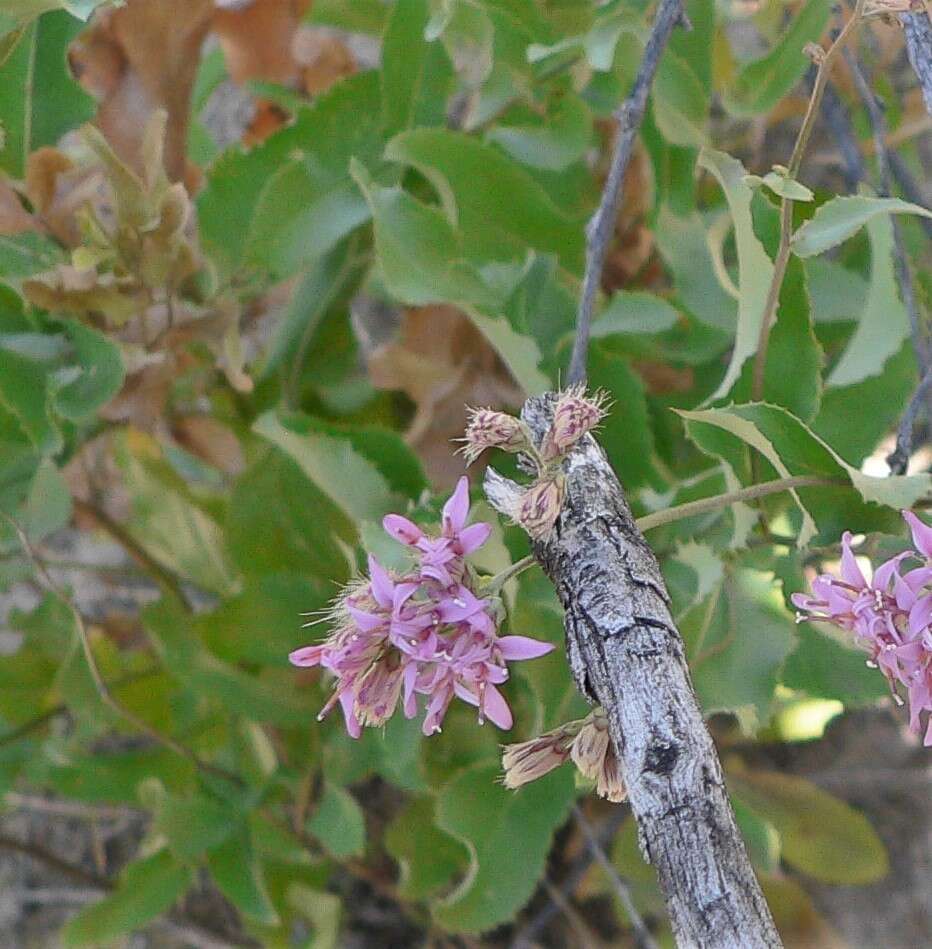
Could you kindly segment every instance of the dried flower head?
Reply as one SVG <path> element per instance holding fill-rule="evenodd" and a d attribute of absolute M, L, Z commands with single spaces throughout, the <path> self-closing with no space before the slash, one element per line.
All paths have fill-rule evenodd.
<path fill-rule="evenodd" d="M 543 776 L 571 759 L 582 774 L 596 783 L 596 793 L 614 803 L 626 799 L 626 791 L 620 772 L 619 763 L 609 735 L 607 718 L 602 708 L 596 708 L 584 719 L 569 722 L 532 740 L 505 746 L 502 758 L 504 773 L 503 783 L 507 788 L 515 789 Z"/>
<path fill-rule="evenodd" d="M 541 444 L 541 457 L 546 463 L 566 454 L 581 438 L 597 426 L 606 413 L 607 396 L 600 391 L 587 396 L 583 385 L 578 385 L 570 388 L 561 393 L 554 408 L 553 420 Z"/>
<path fill-rule="evenodd" d="M 487 408 L 470 409 L 470 415 L 461 450 L 467 460 L 467 464 L 472 464 L 484 450 L 496 447 L 511 453 L 529 450 L 531 446 L 530 435 L 525 424 L 513 416 Z"/>
<path fill-rule="evenodd" d="M 545 538 L 549 535 L 559 516 L 565 499 L 566 482 L 562 473 L 542 479 L 536 482 L 518 498 L 512 517 L 516 524 L 522 527 L 533 539 L 540 540 Z"/>

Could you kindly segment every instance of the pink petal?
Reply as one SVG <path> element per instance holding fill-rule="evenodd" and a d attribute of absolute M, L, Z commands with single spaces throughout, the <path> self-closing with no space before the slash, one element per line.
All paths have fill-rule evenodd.
<path fill-rule="evenodd" d="M 361 726 L 354 712 L 354 698 L 351 692 L 348 690 L 341 693 L 339 699 L 344 716 L 347 731 L 352 738 L 357 739 L 361 736 Z"/>
<path fill-rule="evenodd" d="M 842 543 L 842 549 L 841 572 L 842 578 L 849 584 L 861 590 L 868 585 L 857 563 L 854 555 L 851 549 L 851 542 L 852 534 L 847 531 L 843 534 Z"/>
<path fill-rule="evenodd" d="M 484 691 L 483 712 L 485 716 L 497 726 L 504 730 L 510 729 L 514 723 L 511 711 L 504 697 L 495 686 L 487 683 Z"/>
<path fill-rule="evenodd" d="M 492 527 L 489 523 L 479 522 L 463 529 L 458 535 L 460 553 L 464 556 L 468 555 L 483 545 L 491 534 Z"/>
<path fill-rule="evenodd" d="M 390 608 L 393 604 L 393 596 L 395 584 L 388 572 L 378 562 L 370 553 L 368 560 L 370 579 L 370 589 L 373 597 L 382 608 Z"/>
<path fill-rule="evenodd" d="M 911 529 L 914 544 L 919 551 L 927 558 L 932 558 L 932 527 L 926 524 L 916 515 L 912 512 L 907 510 L 902 510 L 902 515 Z"/>
<path fill-rule="evenodd" d="M 518 635 L 503 636 L 497 640 L 497 645 L 501 651 L 502 657 L 508 661 L 517 661 L 536 658 L 544 655 L 550 652 L 555 648 L 554 644 L 536 640 L 532 638 Z"/>
<path fill-rule="evenodd" d="M 460 585 L 453 594 L 444 596 L 438 603 L 438 611 L 442 621 L 448 623 L 460 622 L 483 610 L 487 601 L 476 598 L 473 593 Z"/>
<path fill-rule="evenodd" d="M 880 590 L 887 590 L 891 579 L 896 575 L 899 565 L 903 559 L 909 556 L 909 552 L 904 552 L 893 557 L 876 568 L 872 582 L 873 587 Z"/>
<path fill-rule="evenodd" d="M 909 631 L 911 636 L 915 636 L 927 628 L 932 617 L 932 595 L 927 595 L 918 599 L 909 611 Z"/>
<path fill-rule="evenodd" d="M 924 747 L 932 747 L 932 716 L 930 716 L 927 729 L 923 743 Z"/>
<path fill-rule="evenodd" d="M 386 532 L 395 539 L 404 544 L 412 546 L 424 536 L 423 532 L 418 526 L 408 519 L 400 515 L 390 513 L 383 518 L 383 527 Z"/>
<path fill-rule="evenodd" d="M 465 525 L 470 505 L 468 480 L 464 475 L 459 480 L 453 493 L 444 506 L 442 513 L 442 524 L 444 536 L 450 537 L 459 533 Z"/>
<path fill-rule="evenodd" d="M 371 614 L 352 606 L 347 605 L 346 609 L 358 628 L 364 632 L 371 632 L 376 630 L 385 624 L 385 617 L 380 615 Z"/>
<path fill-rule="evenodd" d="M 302 647 L 293 651 L 289 655 L 289 660 L 293 665 L 301 667 L 312 667 L 319 664 L 326 646 L 322 645 L 311 645 Z"/>

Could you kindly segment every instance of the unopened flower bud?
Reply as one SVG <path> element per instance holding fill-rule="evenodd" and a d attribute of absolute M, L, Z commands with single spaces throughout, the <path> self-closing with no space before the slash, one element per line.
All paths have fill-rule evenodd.
<path fill-rule="evenodd" d="M 541 455 L 544 461 L 550 461 L 567 453 L 587 433 L 597 426 L 605 414 L 605 397 L 599 394 L 587 396 L 582 386 L 577 386 L 567 390 L 560 395 L 555 406 L 553 420 L 541 446 Z"/>
<path fill-rule="evenodd" d="M 825 49 L 820 45 L 813 42 L 807 42 L 803 48 L 803 53 L 817 66 L 821 65 L 825 59 Z"/>
<path fill-rule="evenodd" d="M 518 501 L 514 515 L 514 521 L 526 531 L 534 540 L 540 540 L 549 535 L 561 512 L 565 496 L 565 479 L 561 473 L 555 476 L 538 481 L 523 493 Z"/>
<path fill-rule="evenodd" d="M 505 413 L 486 408 L 472 409 L 464 440 L 463 452 L 469 465 L 486 449 L 496 447 L 511 453 L 527 450 L 530 446 L 528 432 L 524 424 L 518 419 Z"/>

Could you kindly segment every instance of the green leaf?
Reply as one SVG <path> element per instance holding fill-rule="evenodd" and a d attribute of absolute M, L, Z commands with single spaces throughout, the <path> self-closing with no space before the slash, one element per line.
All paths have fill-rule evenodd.
<path fill-rule="evenodd" d="M 186 890 L 190 882 L 190 870 L 176 863 L 168 851 L 160 850 L 154 855 L 135 861 L 126 868 L 116 890 L 101 901 L 82 910 L 64 927 L 64 940 L 68 946 L 97 946 L 140 928 L 169 908 Z"/>
<path fill-rule="evenodd" d="M 661 133 L 672 144 L 685 147 L 701 147 L 707 143 L 707 127 L 710 97 L 689 63 L 671 50 L 667 50 L 661 59 L 652 89 L 654 118 Z"/>
<path fill-rule="evenodd" d="M 680 626 L 687 648 L 693 680 L 705 714 L 721 711 L 742 711 L 750 709 L 757 725 L 765 725 L 769 719 L 774 693 L 784 661 L 795 645 L 794 624 L 770 575 L 747 569 L 739 569 L 726 577 L 721 587 L 681 618 Z"/>
<path fill-rule="evenodd" d="M 418 464 L 409 450 L 396 435 L 387 431 L 356 429 L 341 430 L 309 417 L 295 415 L 283 418 L 270 411 L 255 421 L 254 430 L 294 459 L 308 478 L 353 522 L 380 521 L 383 516 L 404 506 L 400 495 L 416 496 L 425 483 Z"/>
<path fill-rule="evenodd" d="M 784 34 L 767 55 L 744 65 L 727 88 L 723 97 L 726 108 L 734 115 L 741 117 L 752 117 L 768 111 L 792 90 L 811 64 L 803 49 L 807 43 L 817 41 L 828 23 L 831 6 L 829 0 L 808 0 Z"/>
<path fill-rule="evenodd" d="M 819 254 L 845 241 L 876 216 L 890 214 L 915 214 L 932 219 L 932 210 L 895 198 L 881 198 L 860 195 L 835 197 L 820 206 L 813 216 L 794 233 L 791 247 L 799 257 L 808 257 Z"/>
<path fill-rule="evenodd" d="M 879 478 L 864 474 L 843 460 L 799 420 L 780 407 L 763 404 L 750 404 L 718 409 L 691 411 L 677 410 L 687 421 L 687 433 L 704 450 L 725 459 L 735 471 L 745 471 L 744 445 L 749 445 L 763 455 L 781 478 L 797 475 L 819 476 L 839 481 L 825 486 L 801 487 L 790 492 L 802 514 L 798 543 L 802 547 L 818 533 L 825 543 L 834 543 L 844 530 L 897 529 L 898 518 L 894 512 L 910 507 L 932 489 L 932 478 L 927 475 Z M 713 428 L 729 434 L 720 438 Z"/>
<path fill-rule="evenodd" d="M 45 361 L 21 354 L 0 343 L 0 405 L 14 416 L 31 442 L 40 453 L 55 454 L 62 448 L 61 434 L 51 415 L 45 375 L 46 369 Z"/>
<path fill-rule="evenodd" d="M 826 384 L 831 387 L 849 386 L 881 372 L 887 360 L 900 350 L 902 343 L 910 336 L 910 321 L 905 307 L 900 299 L 894 261 L 894 242 L 892 221 L 883 215 L 868 220 L 867 226 L 871 247 L 871 277 L 867 296 L 854 334 L 829 376 Z"/>
<path fill-rule="evenodd" d="M 0 114 L 6 140 L 0 152 L 0 168 L 16 179 L 24 177 L 27 156 L 39 147 L 56 144 L 61 136 L 92 118 L 95 110 L 94 102 L 70 76 L 66 56 L 68 44 L 84 26 L 80 21 L 63 10 L 54 10 L 44 14 L 28 27 L 7 60 L 0 68 Z"/>
<path fill-rule="evenodd" d="M 345 78 L 300 111 L 292 124 L 273 134 L 262 144 L 248 151 L 236 146 L 221 155 L 210 170 L 207 183 L 197 198 L 199 233 L 213 261 L 224 276 L 238 270 L 246 259 L 260 266 L 279 266 L 264 242 L 270 240 L 287 255 L 289 267 L 301 257 L 302 228 L 309 228 L 315 254 L 325 248 L 339 229 L 345 231 L 356 207 L 348 189 L 348 168 L 352 157 L 376 163 L 383 147 L 380 92 L 377 72 L 367 71 Z M 300 164 L 307 174 L 289 170 L 287 181 L 301 200 L 311 197 L 323 209 L 337 211 L 339 228 L 306 213 L 302 204 L 284 208 L 276 189 L 276 176 Z M 345 119 L 349 114 L 356 118 L 351 123 Z"/>
<path fill-rule="evenodd" d="M 493 126 L 486 134 L 486 139 L 500 146 L 514 159 L 533 168 L 552 171 L 562 171 L 582 158 L 592 138 L 592 117 L 584 101 L 578 96 L 566 93 L 556 100 L 556 104 L 546 116 L 535 121 L 529 116 L 522 116 L 522 121 L 513 123 L 505 120 Z"/>
<path fill-rule="evenodd" d="M 231 807 L 201 794 L 195 794 L 183 797 L 168 793 L 161 795 L 155 810 L 155 827 L 167 840 L 170 850 L 180 862 L 189 863 L 207 850 L 220 844 L 234 831 L 236 814 Z"/>
<path fill-rule="evenodd" d="M 643 291 L 627 291 L 622 290 L 614 292 L 607 305 L 594 321 L 591 331 L 591 338 L 602 338 L 618 334 L 659 334 L 672 328 L 683 318 L 677 309 L 660 296 Z"/>
<path fill-rule="evenodd" d="M 864 885 L 882 879 L 889 871 L 888 857 L 882 842 L 863 814 L 802 778 L 771 772 L 742 770 L 729 772 L 727 778 L 732 793 L 750 809 L 772 824 L 780 834 L 783 860 L 794 868 L 822 882 L 847 885 Z"/>
<path fill-rule="evenodd" d="M 811 190 L 797 181 L 775 171 L 771 171 L 761 179 L 761 183 L 778 196 L 796 201 L 809 202 L 814 201 L 814 195 Z"/>
<path fill-rule="evenodd" d="M 344 514 L 313 481 L 308 478 L 295 460 L 283 451 L 272 449 L 262 456 L 236 480 L 226 519 L 226 543 L 236 565 L 247 576 L 259 577 L 278 573 L 307 574 L 337 582 L 347 579 L 348 567 L 346 545 L 352 541 L 353 531 Z M 314 604 L 310 603 L 301 610 L 313 610 Z"/>
<path fill-rule="evenodd" d="M 0 274 L 5 280 L 13 282 L 53 268 L 64 259 L 61 248 L 47 236 L 30 231 L 14 235 L 0 235 Z"/>
<path fill-rule="evenodd" d="M 214 848 L 208 853 L 207 864 L 212 878 L 226 898 L 242 913 L 251 920 L 267 926 L 278 926 L 280 920 L 267 892 L 260 862 L 254 853 L 248 825 L 240 824 L 225 842 Z"/>
<path fill-rule="evenodd" d="M 524 259 L 527 246 L 545 253 L 554 253 L 568 269 L 578 272 L 583 268 L 583 231 L 581 223 L 570 219 L 555 206 L 545 190 L 523 168 L 502 152 L 465 134 L 441 129 L 418 129 L 396 135 L 388 144 L 384 157 L 414 167 L 430 180 L 441 200 L 445 213 L 461 235 L 466 256 L 471 259 Z"/>
<path fill-rule="evenodd" d="M 446 118 L 447 99 L 451 89 L 452 69 L 441 43 L 427 41 L 425 36 L 430 10 L 427 0 L 398 0 L 392 8 L 383 39 L 381 81 L 383 125 L 387 136 L 414 127 L 443 125 Z"/>
<path fill-rule="evenodd" d="M 560 769 L 514 793 L 501 786 L 499 765 L 478 764 L 466 769 L 441 790 L 437 799 L 437 823 L 442 830 L 462 841 L 469 848 L 471 868 L 461 885 L 435 908 L 435 916 L 442 926 L 457 932 L 480 933 L 509 920 L 529 900 L 544 869 L 554 832 L 566 819 L 574 796 L 573 777 L 570 769 Z"/>
<path fill-rule="evenodd" d="M 363 855 L 365 846 L 365 821 L 362 809 L 353 797 L 345 790 L 326 781 L 313 813 L 306 822 L 305 827 L 308 832 L 318 839 L 333 856 L 339 859 Z"/>
<path fill-rule="evenodd" d="M 222 594 L 235 593 L 238 579 L 227 556 L 220 525 L 204 505 L 197 500 L 187 485 L 168 463 L 158 443 L 149 436 L 135 430 L 128 430 L 120 440 L 117 449 L 117 459 L 123 471 L 125 486 L 132 502 L 133 516 L 126 526 L 129 531 L 152 556 L 165 566 L 208 590 Z"/>
<path fill-rule="evenodd" d="M 54 407 L 58 414 L 69 420 L 78 421 L 88 418 L 113 398 L 121 389 L 125 374 L 120 350 L 108 337 L 91 327 L 73 320 L 62 323 L 73 349 L 74 363 L 59 372 L 60 382 L 53 386 Z"/>
<path fill-rule="evenodd" d="M 416 901 L 429 900 L 451 885 L 454 879 L 463 875 L 469 863 L 469 852 L 463 844 L 438 828 L 435 822 L 435 803 L 431 797 L 415 796 L 386 829 L 384 840 L 386 850 L 401 866 L 401 879 L 397 889 L 404 898 Z"/>
<path fill-rule="evenodd" d="M 751 213 L 751 201 L 753 193 L 744 180 L 746 172 L 740 162 L 721 152 L 705 148 L 699 154 L 697 164 L 715 176 L 724 191 L 732 217 L 738 257 L 738 275 L 739 301 L 737 331 L 731 360 L 724 378 L 711 398 L 716 399 L 726 396 L 738 378 L 745 361 L 756 352 L 767 297 L 773 273 L 773 264 L 755 233 Z"/>

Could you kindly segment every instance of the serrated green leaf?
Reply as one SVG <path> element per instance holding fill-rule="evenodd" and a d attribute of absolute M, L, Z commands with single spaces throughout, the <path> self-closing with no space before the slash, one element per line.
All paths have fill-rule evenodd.
<path fill-rule="evenodd" d="M 781 197 L 796 201 L 809 202 L 814 200 L 813 192 L 799 182 L 774 171 L 770 171 L 760 181 L 775 194 Z"/>
<path fill-rule="evenodd" d="M 803 50 L 806 44 L 818 40 L 827 25 L 831 7 L 829 0 L 808 0 L 788 28 L 768 54 L 743 66 L 728 86 L 723 97 L 726 107 L 732 114 L 742 117 L 750 117 L 766 112 L 793 89 L 811 63 Z"/>
<path fill-rule="evenodd" d="M 688 422 L 688 433 L 703 449 L 727 460 L 736 471 L 743 468 L 742 449 L 731 439 L 718 439 L 702 429 L 706 424 L 723 431 L 760 452 L 782 478 L 798 475 L 822 476 L 839 482 L 823 486 L 801 487 L 790 492 L 800 509 L 803 519 L 797 542 L 803 547 L 817 533 L 829 543 L 834 543 L 844 530 L 896 529 L 897 518 L 893 513 L 909 507 L 932 490 L 932 478 L 927 475 L 876 477 L 866 475 L 843 460 L 798 419 L 781 407 L 763 404 L 748 404 L 719 409 L 693 411 L 677 410 Z"/>
<path fill-rule="evenodd" d="M 782 859 L 796 869 L 822 882 L 851 885 L 864 885 L 881 879 L 889 872 L 889 861 L 883 844 L 863 814 L 803 778 L 772 772 L 742 770 L 728 772 L 727 779 L 733 794 L 750 809 L 771 823 L 781 836 Z"/>
<path fill-rule="evenodd" d="M 66 924 L 63 935 L 67 946 L 97 946 L 138 929 L 165 911 L 184 893 L 190 882 L 190 870 L 176 862 L 165 849 L 151 856 L 135 861 L 125 869 L 117 889 L 101 901 L 82 910 Z"/>
<path fill-rule="evenodd" d="M 848 239 L 871 220 L 879 215 L 894 214 L 914 214 L 932 219 L 932 210 L 895 198 L 880 198 L 863 195 L 835 197 L 820 206 L 813 216 L 794 233 L 791 246 L 795 254 L 801 257 L 808 257 L 822 253 Z"/>
<path fill-rule="evenodd" d="M 573 777 L 569 769 L 559 769 L 516 792 L 507 790 L 500 782 L 499 765 L 478 764 L 466 769 L 442 789 L 437 798 L 437 824 L 444 831 L 463 842 L 470 851 L 471 869 L 460 886 L 435 907 L 435 915 L 440 925 L 457 932 L 480 933 L 508 920 L 529 900 L 544 869 L 554 832 L 567 817 L 574 795 Z"/>

